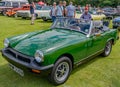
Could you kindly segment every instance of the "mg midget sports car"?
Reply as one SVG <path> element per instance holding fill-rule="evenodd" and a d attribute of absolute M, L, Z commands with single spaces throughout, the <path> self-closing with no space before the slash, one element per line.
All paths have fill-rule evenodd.
<path fill-rule="evenodd" d="M 81 64 L 87 59 L 91 58 L 100 54 L 104 56 L 105 57 L 109 55 L 111 53 L 112 47 L 116 42 L 118 38 L 118 33 L 117 29 L 110 29 L 101 22 L 103 21 L 87 21 L 78 19 L 58 18 L 52 25 L 52 27 L 48 30 L 34 32 L 28 33 L 22 35 L 10 37 L 11 38 L 6 38 L 4 42 L 5 47 L 6 48 L 2 49 L 2 54 L 5 59 L 9 62 L 13 70 L 14 70 L 21 75 L 24 76 L 24 72 L 25 71 L 18 67 L 22 66 L 27 69 L 39 72 L 39 71 L 50 70 L 49 73 L 49 79 L 53 84 L 58 85 L 64 83 L 68 78 L 73 68 L 77 65 Z"/>

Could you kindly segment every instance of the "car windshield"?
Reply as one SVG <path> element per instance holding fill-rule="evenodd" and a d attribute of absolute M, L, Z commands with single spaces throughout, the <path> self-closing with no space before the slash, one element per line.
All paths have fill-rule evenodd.
<path fill-rule="evenodd" d="M 52 8 L 49 6 L 44 6 L 40 9 L 43 10 L 50 10 Z"/>
<path fill-rule="evenodd" d="M 91 21 L 86 21 L 78 19 L 72 18 L 57 18 L 55 22 L 53 24 L 51 28 L 53 29 L 57 29 L 55 28 L 60 29 L 65 29 L 74 31 L 81 32 L 85 34 L 88 34 L 90 29 Z"/>
<path fill-rule="evenodd" d="M 5 6 L 5 2 L 0 2 L 0 6 Z"/>

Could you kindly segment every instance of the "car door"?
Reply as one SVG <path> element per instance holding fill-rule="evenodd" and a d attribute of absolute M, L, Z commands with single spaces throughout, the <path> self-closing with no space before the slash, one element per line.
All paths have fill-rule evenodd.
<path fill-rule="evenodd" d="M 91 35 L 92 36 L 88 37 L 87 48 L 88 46 L 87 51 L 87 55 L 86 53 L 87 57 L 88 57 L 93 55 L 97 53 L 102 51 L 103 49 L 104 51 L 105 43 L 105 36 L 104 32 L 99 31 L 97 32 L 94 31 Z M 97 30 L 96 28 L 95 30 Z"/>

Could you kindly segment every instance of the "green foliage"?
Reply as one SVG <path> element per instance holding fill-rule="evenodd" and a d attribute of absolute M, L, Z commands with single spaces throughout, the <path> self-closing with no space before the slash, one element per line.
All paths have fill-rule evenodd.
<path fill-rule="evenodd" d="M 103 6 L 101 7 L 106 6 L 110 6 L 117 7 L 115 6 L 120 5 L 120 0 L 65 0 L 66 1 L 69 3 L 71 1 L 76 5 L 86 6 L 84 5 L 89 4 L 93 5 L 91 6 L 97 6 L 95 7 L 99 6 Z M 43 0 L 44 1 L 50 4 L 51 4 L 55 1 L 55 2 L 59 2 L 60 0 Z M 35 0 L 33 1 L 37 1 L 39 0 Z M 65 1 L 63 0 L 61 0 L 61 1 Z"/>
<path fill-rule="evenodd" d="M 109 6 L 115 7 L 119 5 L 120 5 L 120 0 L 64 0 L 67 2 L 68 3 L 71 1 L 76 5 L 86 6 L 84 5 L 89 4 L 93 5 L 91 6 L 97 6 L 95 7 L 102 6 L 100 7 Z M 49 4 L 53 4 L 51 3 L 56 2 L 58 3 L 60 0 L 42 0 L 43 1 Z M 32 1 L 37 2 L 41 0 L 38 0 L 28 0 L 30 2 Z M 61 0 L 61 1 L 65 1 L 63 0 Z M 2 0 L 0 0 L 0 1 L 1 1 Z"/>

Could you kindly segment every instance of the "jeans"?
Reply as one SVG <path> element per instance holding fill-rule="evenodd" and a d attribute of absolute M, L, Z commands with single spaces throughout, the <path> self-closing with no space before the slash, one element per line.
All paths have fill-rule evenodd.
<path fill-rule="evenodd" d="M 54 22 L 56 20 L 56 16 L 52 16 L 52 21 Z"/>
<path fill-rule="evenodd" d="M 63 16 L 56 16 L 56 19 L 57 17 L 60 23 L 60 27 L 64 27 L 64 23 Z"/>

